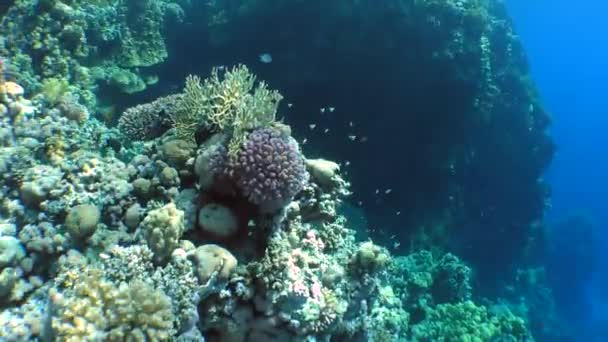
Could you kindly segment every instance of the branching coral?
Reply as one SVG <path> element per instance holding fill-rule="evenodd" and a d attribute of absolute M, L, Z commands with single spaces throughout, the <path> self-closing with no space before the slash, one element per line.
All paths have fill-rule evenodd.
<path fill-rule="evenodd" d="M 174 122 L 178 135 L 193 141 L 196 131 L 203 126 L 218 130 L 229 130 L 232 134 L 229 150 L 231 155 L 234 155 L 245 138 L 247 131 L 256 128 L 269 126 L 274 121 L 278 105 L 282 97 L 277 91 L 268 89 L 264 82 L 259 82 L 256 88 L 256 77 L 243 65 L 238 65 L 230 70 L 226 71 L 221 78 L 219 68 L 213 68 L 210 77 L 202 81 L 198 76 L 189 76 L 186 80 L 184 95 L 179 109 L 173 117 Z"/>

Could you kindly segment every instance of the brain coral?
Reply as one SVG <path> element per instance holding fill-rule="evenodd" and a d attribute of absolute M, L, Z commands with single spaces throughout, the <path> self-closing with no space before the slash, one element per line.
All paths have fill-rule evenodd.
<path fill-rule="evenodd" d="M 236 158 L 228 162 L 228 173 L 251 203 L 258 205 L 265 211 L 273 211 L 283 206 L 302 190 L 309 178 L 304 159 L 299 149 L 297 142 L 286 133 L 274 128 L 263 128 L 255 130 L 248 135 L 246 140 L 238 152 Z"/>

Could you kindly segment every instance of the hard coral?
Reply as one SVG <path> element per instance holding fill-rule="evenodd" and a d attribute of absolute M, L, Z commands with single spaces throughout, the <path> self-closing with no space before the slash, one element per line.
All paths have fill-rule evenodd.
<path fill-rule="evenodd" d="M 53 292 L 52 296 L 54 311 L 52 326 L 57 341 L 80 341 L 89 340 L 120 341 L 169 341 L 173 333 L 173 315 L 171 307 L 171 301 L 163 291 L 154 289 L 151 285 L 139 280 L 128 282 L 116 283 L 104 278 L 101 270 L 93 267 L 84 270 L 84 274 L 74 275 L 74 282 L 62 293 Z"/>
<path fill-rule="evenodd" d="M 272 128 L 263 128 L 254 131 L 248 135 L 247 139 L 238 152 L 234 161 L 229 161 L 229 172 L 239 188 L 251 203 L 258 205 L 265 211 L 273 211 L 283 206 L 293 199 L 296 194 L 302 190 L 309 178 L 304 159 L 295 140 L 279 130 Z"/>
<path fill-rule="evenodd" d="M 155 255 L 155 261 L 161 262 L 167 259 L 178 246 L 180 238 L 184 230 L 184 212 L 176 208 L 175 203 L 169 203 L 163 207 L 150 211 L 141 224 L 143 235 L 148 245 Z"/>
<path fill-rule="evenodd" d="M 492 340 L 509 341 L 524 341 L 529 339 L 528 333 L 523 320 L 509 312 L 499 315 L 491 315 L 485 307 L 477 305 L 470 300 L 455 304 L 441 304 L 428 311 L 426 319 L 419 323 L 412 329 L 414 340 L 421 341 L 488 341 Z"/>
<path fill-rule="evenodd" d="M 217 68 L 213 69 L 210 77 L 201 82 L 201 78 L 194 76 L 189 76 L 186 80 L 183 98 L 180 104 L 180 108 L 173 117 L 177 133 L 180 137 L 192 141 L 197 130 L 203 126 L 221 131 L 229 130 L 232 134 L 229 150 L 231 157 L 237 151 L 244 139 L 248 130 L 267 127 L 274 122 L 277 109 L 282 97 L 277 91 L 268 89 L 264 82 L 256 83 L 256 78 L 243 64 L 226 71 L 221 77 Z"/>
<path fill-rule="evenodd" d="M 181 95 L 170 95 L 158 99 L 150 103 L 135 106 L 127 109 L 118 120 L 118 129 L 128 138 L 132 140 L 149 140 L 161 136 L 170 126 L 169 121 L 169 117 L 175 109 L 177 102 L 181 99 Z"/>

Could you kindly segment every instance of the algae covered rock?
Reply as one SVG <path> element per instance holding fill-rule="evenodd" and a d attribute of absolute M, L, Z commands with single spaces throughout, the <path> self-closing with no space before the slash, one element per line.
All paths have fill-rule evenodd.
<path fill-rule="evenodd" d="M 340 166 L 335 162 L 323 159 L 307 159 L 306 164 L 307 168 L 313 179 L 317 181 L 322 185 L 328 187 L 332 185 L 336 182 L 335 178 L 338 174 L 340 170 Z"/>
<path fill-rule="evenodd" d="M 172 166 L 179 168 L 185 165 L 188 160 L 193 156 L 195 151 L 196 145 L 189 141 L 180 139 L 175 139 L 164 142 L 160 147 L 161 158 Z"/>
<path fill-rule="evenodd" d="M 238 263 L 236 259 L 229 251 L 222 247 L 214 244 L 207 244 L 209 245 L 198 246 L 195 250 L 188 253 L 188 259 L 194 263 L 195 267 L 195 273 L 201 283 L 204 284 L 208 283 L 215 274 L 217 280 L 222 281 L 227 281 L 234 270 L 235 270 Z"/>
<path fill-rule="evenodd" d="M 208 203 L 199 210 L 198 219 L 199 227 L 206 232 L 218 237 L 222 237 L 223 238 L 231 236 L 238 230 L 238 219 L 231 209 L 218 203 Z"/>
<path fill-rule="evenodd" d="M 8 267 L 3 269 L 0 273 L 0 299 L 5 299 L 10 296 L 10 295 L 20 278 L 16 271 L 16 268 Z"/>
<path fill-rule="evenodd" d="M 79 240 L 86 239 L 95 233 L 101 216 L 101 212 L 96 206 L 89 204 L 82 204 L 74 207 L 69 211 L 64 224 L 67 231 L 73 238 Z"/>
<path fill-rule="evenodd" d="M 20 241 L 16 238 L 9 236 L 2 236 L 0 239 L 0 269 L 9 266 L 15 266 L 19 261 L 25 257 L 25 250 L 23 246 Z"/>

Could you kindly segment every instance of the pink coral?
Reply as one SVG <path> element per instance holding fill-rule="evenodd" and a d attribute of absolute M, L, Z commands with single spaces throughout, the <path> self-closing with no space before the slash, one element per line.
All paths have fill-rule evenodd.
<path fill-rule="evenodd" d="M 315 232 L 311 230 L 309 230 L 306 235 L 306 238 L 302 240 L 303 244 L 309 245 L 319 250 L 323 250 L 325 246 L 322 240 L 321 240 L 317 237 Z"/>

